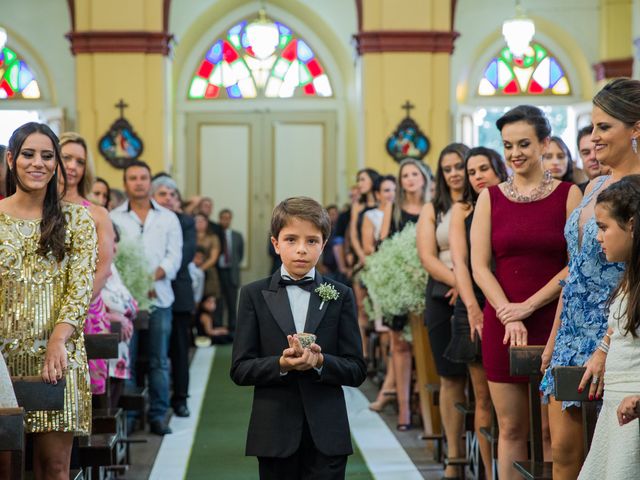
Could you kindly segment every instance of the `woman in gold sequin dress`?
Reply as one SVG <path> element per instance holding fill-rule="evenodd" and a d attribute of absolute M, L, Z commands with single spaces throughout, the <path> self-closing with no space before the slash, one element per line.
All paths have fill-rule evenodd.
<path fill-rule="evenodd" d="M 36 478 L 68 478 L 73 435 L 88 435 L 91 422 L 91 400 L 86 356 L 82 331 L 92 291 L 96 262 L 96 233 L 93 221 L 85 207 L 61 202 L 57 189 L 57 175 L 64 175 L 57 137 L 45 124 L 29 123 L 17 129 L 10 139 L 7 152 L 7 198 L 0 201 L 0 330 L 0 348 L 11 375 L 40 375 L 45 382 L 54 383 L 64 377 L 66 381 L 64 410 L 28 412 L 25 419 L 26 432 L 34 435 L 34 471 Z M 4 468 L 0 460 L 0 478 Z"/>

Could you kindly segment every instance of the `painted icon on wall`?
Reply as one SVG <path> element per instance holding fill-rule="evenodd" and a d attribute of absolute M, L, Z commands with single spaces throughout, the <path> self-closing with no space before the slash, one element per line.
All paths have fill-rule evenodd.
<path fill-rule="evenodd" d="M 109 163 L 116 168 L 123 169 L 133 161 L 139 158 L 143 151 L 144 147 L 142 139 L 136 134 L 128 120 L 124 118 L 124 109 L 129 106 L 121 99 L 115 106 L 120 109 L 120 117 L 111 126 L 108 131 L 99 141 L 98 147 L 100 152 Z"/>
<path fill-rule="evenodd" d="M 415 107 L 408 101 L 401 107 L 407 111 L 406 116 L 400 123 L 392 135 L 389 136 L 386 142 L 386 148 L 388 153 L 395 161 L 399 162 L 406 158 L 413 158 L 421 161 L 427 154 L 430 148 L 430 142 L 428 138 L 420 129 L 418 125 L 410 116 L 410 110 Z"/>

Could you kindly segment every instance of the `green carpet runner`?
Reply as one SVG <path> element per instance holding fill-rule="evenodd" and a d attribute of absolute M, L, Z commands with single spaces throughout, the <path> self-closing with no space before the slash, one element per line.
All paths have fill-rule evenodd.
<path fill-rule="evenodd" d="M 231 357 L 231 346 L 217 346 L 195 438 L 192 449 L 186 478 L 190 480 L 206 479 L 243 480 L 254 480 L 258 478 L 258 465 L 255 457 L 244 457 L 245 442 L 252 400 L 252 389 L 248 387 L 237 387 L 231 380 L 229 376 Z M 350 480 L 373 479 L 354 441 L 355 452 L 348 461 L 346 478 Z"/>

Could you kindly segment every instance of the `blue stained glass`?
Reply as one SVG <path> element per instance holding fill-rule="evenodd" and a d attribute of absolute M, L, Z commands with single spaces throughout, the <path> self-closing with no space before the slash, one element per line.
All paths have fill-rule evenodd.
<path fill-rule="evenodd" d="M 18 82 L 18 87 L 20 91 L 27 87 L 28 84 L 35 78 L 24 61 L 20 61 L 20 68 Z"/>
<path fill-rule="evenodd" d="M 314 56 L 313 52 L 307 44 L 302 40 L 298 38 L 297 45 L 297 55 L 299 59 L 305 63 L 311 60 Z"/>
<path fill-rule="evenodd" d="M 494 88 L 498 89 L 498 62 L 494 58 L 487 67 L 485 71 L 485 76 L 490 83 L 491 83 Z"/>
<path fill-rule="evenodd" d="M 241 42 L 243 47 L 246 49 L 250 47 L 250 43 L 247 36 L 246 31 L 243 31 L 241 38 Z"/>
<path fill-rule="evenodd" d="M 555 59 L 551 58 L 550 61 L 550 82 L 548 88 L 551 88 L 556 84 L 558 80 L 564 76 L 562 69 Z"/>
<path fill-rule="evenodd" d="M 244 21 L 240 23 L 231 28 L 228 33 L 229 33 L 229 36 L 234 35 L 238 35 L 247 22 L 245 21 Z"/>
<path fill-rule="evenodd" d="M 222 45 L 222 40 L 218 40 L 211 48 L 206 55 L 206 57 L 209 61 L 215 65 L 222 59 L 223 52 Z"/>
<path fill-rule="evenodd" d="M 237 84 L 235 84 L 227 88 L 227 92 L 229 97 L 232 98 L 242 98 L 242 94 Z"/>
<path fill-rule="evenodd" d="M 293 33 L 292 32 L 289 28 L 282 24 L 278 22 L 275 22 L 278 28 L 281 35 L 290 35 Z"/>

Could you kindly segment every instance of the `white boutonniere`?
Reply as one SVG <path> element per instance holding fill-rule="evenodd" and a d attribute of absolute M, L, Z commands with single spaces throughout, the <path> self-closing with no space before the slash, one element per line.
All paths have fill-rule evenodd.
<path fill-rule="evenodd" d="M 321 311 L 325 302 L 326 302 L 338 299 L 340 295 L 333 285 L 325 282 L 316 288 L 315 291 L 319 296 L 323 300 L 319 308 Z"/>

